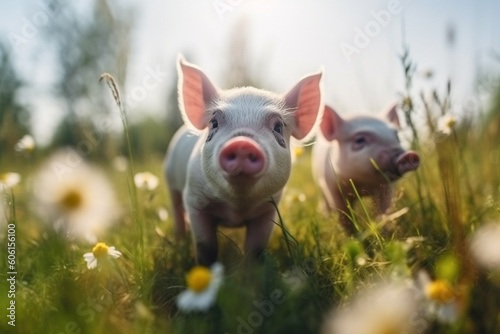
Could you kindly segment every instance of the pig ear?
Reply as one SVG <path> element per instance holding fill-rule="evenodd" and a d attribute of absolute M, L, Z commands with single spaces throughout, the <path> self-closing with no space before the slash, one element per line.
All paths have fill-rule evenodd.
<path fill-rule="evenodd" d="M 332 141 L 337 137 L 339 130 L 342 126 L 343 120 L 337 113 L 337 112 L 330 107 L 325 105 L 325 108 L 322 120 L 320 126 L 321 131 L 323 135 L 328 141 Z"/>
<path fill-rule="evenodd" d="M 397 113 L 397 103 L 394 103 L 390 108 L 388 112 L 386 113 L 385 118 L 398 129 L 400 129 L 401 128 L 398 114 Z"/>
<path fill-rule="evenodd" d="M 316 123 L 322 102 L 322 97 L 320 84 L 321 82 L 322 73 L 321 71 L 315 74 L 307 76 L 298 82 L 284 97 L 286 108 L 294 110 L 295 124 L 295 128 L 292 133 L 294 137 L 300 140 L 305 138 L 311 131 Z"/>
<path fill-rule="evenodd" d="M 177 63 L 178 79 L 178 86 L 179 104 L 183 118 L 187 124 L 192 124 L 196 129 L 201 130 L 207 126 L 206 114 L 205 112 L 207 107 L 212 101 L 218 97 L 217 89 L 211 82 L 202 70 L 195 66 L 185 61 L 184 57 L 179 54 Z"/>

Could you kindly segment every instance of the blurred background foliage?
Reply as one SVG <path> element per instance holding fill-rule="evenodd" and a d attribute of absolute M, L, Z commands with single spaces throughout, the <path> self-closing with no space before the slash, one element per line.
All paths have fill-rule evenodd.
<path fill-rule="evenodd" d="M 276 228 L 265 265 L 256 272 L 241 267 L 241 252 L 233 241 L 242 237 L 236 232 L 228 232 L 229 238 L 224 238 L 221 246 L 222 262 L 233 264 L 220 304 L 230 311 L 230 320 L 218 307 L 207 314 L 189 315 L 179 314 L 173 304 L 187 271 L 194 263 L 190 243 L 177 249 L 170 231 L 172 222 L 159 222 L 155 209 L 168 203 L 164 186 L 154 193 L 140 193 L 140 206 L 148 244 L 146 272 L 138 272 L 132 263 L 138 256 L 129 242 L 136 239 L 123 175 L 112 171 L 109 162 L 115 157 L 126 153 L 121 126 L 107 126 L 109 118 L 119 120 L 118 111 L 106 86 L 97 80 L 104 71 L 113 74 L 125 97 L 134 21 L 134 10 L 117 1 L 95 0 L 89 17 L 82 17 L 67 7 L 43 34 L 44 47 L 53 49 L 58 67 L 49 93 L 62 105 L 63 116 L 49 144 L 38 148 L 35 155 L 27 159 L 14 151 L 15 144 L 23 135 L 31 133 L 30 101 L 19 99 L 20 94 L 31 82 L 22 80 L 12 63 L 13 55 L 5 42 L 0 43 L 0 166 L 28 175 L 32 172 L 25 162 L 36 164 L 57 148 L 70 146 L 77 151 L 86 149 L 81 143 L 92 144 L 84 158 L 106 166 L 126 211 L 120 226 L 108 238 L 125 254 L 120 274 L 125 283 L 114 289 L 85 270 L 81 254 L 89 250 L 87 246 L 71 244 L 54 234 L 47 233 L 30 213 L 28 189 L 18 195 L 17 214 L 24 237 L 18 243 L 26 271 L 20 283 L 20 299 L 27 301 L 19 313 L 23 317 L 41 317 L 48 329 L 58 328 L 75 318 L 75 312 L 89 292 L 98 293 L 100 283 L 113 293 L 113 303 L 96 316 L 99 320 L 86 323 L 83 332 L 129 333 L 142 331 L 152 333 L 168 328 L 164 323 L 173 319 L 171 326 L 173 332 L 207 332 L 221 325 L 215 321 L 234 321 L 241 307 L 249 314 L 254 296 L 247 288 L 264 289 L 284 285 L 280 280 L 282 273 L 308 258 L 315 258 L 318 268 L 304 288 L 291 294 L 291 302 L 279 310 L 274 318 L 256 332 L 310 332 L 318 329 L 325 311 L 343 300 L 358 288 L 353 284 L 385 272 L 398 273 L 425 268 L 432 271 L 447 253 L 463 246 L 459 230 L 472 231 L 484 221 L 494 220 L 499 214 L 500 178 L 498 167 L 500 160 L 500 87 L 498 73 L 481 69 L 475 83 L 477 96 L 487 95 L 492 101 L 484 111 L 479 103 L 470 105 L 470 113 L 455 128 L 456 137 L 447 141 L 423 143 L 415 148 L 421 149 L 424 163 L 418 172 L 404 180 L 396 193 L 397 209 L 409 208 L 410 212 L 398 219 L 394 235 L 380 244 L 376 242 L 380 235 L 369 235 L 349 243 L 331 216 L 321 214 L 318 209 L 319 195 L 310 175 L 309 149 L 296 164 L 282 204 L 284 221 L 289 225 L 297 241 L 292 257 L 283 241 L 283 232 Z M 171 138 L 182 122 L 177 99 L 176 75 L 171 75 L 172 85 L 167 93 L 163 109 L 153 117 L 140 103 L 128 110 L 132 152 L 138 169 L 150 170 L 158 176 L 161 172 L 161 160 Z M 221 88 L 250 85 L 270 89 L 260 75 L 266 70 L 265 59 L 250 59 L 248 51 L 251 47 L 247 22 L 243 19 L 237 25 L 223 52 L 227 62 L 222 75 Z M 462 325 L 472 332 L 494 332 L 499 312 L 498 287 L 482 275 L 477 282 L 470 307 L 475 323 Z M 450 107 L 444 103 L 449 96 L 418 101 L 419 92 L 410 92 L 416 113 L 425 120 L 427 102 L 432 127 L 438 117 Z M 29 332 L 38 332 L 38 321 L 24 323 Z M 446 192 L 457 195 L 456 207 L 446 201 Z M 435 325 L 433 332 L 456 333 L 451 329 Z M 185 54 L 187 59 L 196 62 L 196 55 Z M 169 73 L 175 73 L 174 64 L 169 64 Z M 360 258 L 369 264 L 361 266 L 357 262 Z M 447 174 L 451 183 L 442 182 Z M 458 172 L 449 166 L 460 166 Z"/>

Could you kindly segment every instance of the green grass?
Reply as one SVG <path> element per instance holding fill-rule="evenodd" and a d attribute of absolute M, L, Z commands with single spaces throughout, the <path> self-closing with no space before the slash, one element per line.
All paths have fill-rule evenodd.
<path fill-rule="evenodd" d="M 480 125 L 456 125 L 450 137 L 420 134 L 419 152 L 423 163 L 418 171 L 407 175 L 395 185 L 394 202 L 387 218 L 374 217 L 370 210 L 371 200 L 364 200 L 365 208 L 357 204 L 353 213 L 361 230 L 353 237 L 347 237 L 337 222 L 336 215 L 323 211 L 319 190 L 312 180 L 309 149 L 297 160 L 279 208 L 282 219 L 278 221 L 266 253 L 258 262 L 249 261 L 242 253 L 243 230 L 220 229 L 220 260 L 225 266 L 225 279 L 214 306 L 206 312 L 186 314 L 176 309 L 175 298 L 185 287 L 185 275 L 195 264 L 191 239 L 174 240 L 172 214 L 165 223 L 155 214 L 158 207 L 170 207 L 163 182 L 154 192 L 140 190 L 129 196 L 130 174 L 117 172 L 105 161 L 98 162 L 106 171 L 120 200 L 122 212 L 120 219 L 101 240 L 123 252 L 121 258 L 92 270 L 87 269 L 83 254 L 92 250 L 93 245 L 83 242 L 67 241 L 32 211 L 31 178 L 44 160 L 43 154 L 31 158 L 30 164 L 21 156 L 2 159 L 2 172 L 15 171 L 23 175 L 23 181 L 14 188 L 15 209 L 17 273 L 15 329 L 8 325 L 4 313 L 9 301 L 4 283 L 0 292 L 1 315 L 0 333 L 237 333 L 243 322 L 255 333 L 319 333 L 324 320 L 332 309 L 346 303 L 354 294 L 380 279 L 413 279 L 420 270 L 426 270 L 431 276 L 445 279 L 461 291 L 462 311 L 458 321 L 450 325 L 427 319 L 426 333 L 500 333 L 500 288 L 493 276 L 476 269 L 468 254 L 467 237 L 484 223 L 499 221 L 500 172 L 490 158 L 497 144 Z M 161 177 L 161 155 L 150 154 L 146 161 L 135 161 L 134 172 L 147 170 Z M 272 310 L 264 315 L 255 305 L 266 304 L 278 292 L 281 303 L 273 303 Z M 7 268 L 6 255 L 1 255 L 0 278 L 5 283 Z M 430 123 L 434 124 L 439 112 L 430 110 Z M 4 236 L 0 241 L 0 247 L 7 250 L 7 242 Z"/>

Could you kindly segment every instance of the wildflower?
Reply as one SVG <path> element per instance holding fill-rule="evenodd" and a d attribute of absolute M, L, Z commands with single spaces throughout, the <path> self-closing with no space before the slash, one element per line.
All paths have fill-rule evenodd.
<path fill-rule="evenodd" d="M 500 270 L 500 224 L 490 223 L 483 226 L 473 234 L 470 240 L 470 249 L 472 257 L 474 258 L 478 265 L 484 269 L 493 271 Z"/>
<path fill-rule="evenodd" d="M 157 187 L 159 183 L 159 179 L 153 174 L 149 172 L 141 172 L 143 173 L 139 173 L 135 174 L 134 178 L 135 186 L 141 189 L 153 190 Z"/>
<path fill-rule="evenodd" d="M 458 318 L 459 310 L 459 301 L 457 292 L 452 287 L 447 280 L 439 279 L 432 281 L 427 273 L 421 270 L 418 277 L 418 284 L 423 293 L 427 302 L 426 305 L 426 311 L 428 315 L 435 318 L 442 323 L 452 323 Z"/>
<path fill-rule="evenodd" d="M 8 188 L 11 188 L 18 184 L 21 180 L 21 178 L 20 174 L 12 172 L 8 172 L 6 173 L 0 174 L 0 184 Z"/>
<path fill-rule="evenodd" d="M 33 151 L 35 148 L 35 142 L 32 136 L 30 135 L 25 135 L 16 143 L 15 147 L 15 151 L 20 152 L 25 152 L 29 153 Z"/>
<path fill-rule="evenodd" d="M 328 320 L 324 329 L 323 333 L 348 334 L 376 334 L 399 333 L 416 333 L 417 331 L 411 320 L 417 309 L 417 300 L 413 290 L 407 286 L 402 284 L 384 284 L 384 285 L 373 288 L 363 294 L 359 295 L 352 301 L 348 307 L 334 311 L 332 318 Z"/>
<path fill-rule="evenodd" d="M 162 207 L 159 207 L 156 211 L 158 216 L 161 221 L 166 221 L 168 219 L 169 215 L 169 214 L 166 208 Z"/>
<path fill-rule="evenodd" d="M 109 247 L 103 242 L 99 242 L 93 247 L 92 252 L 86 253 L 83 256 L 87 264 L 88 269 L 93 269 L 98 265 L 98 260 L 102 260 L 108 258 L 119 258 L 122 254 L 121 252 L 116 250 L 114 246 Z"/>
<path fill-rule="evenodd" d="M 451 134 L 453 128 L 457 122 L 455 117 L 450 113 L 447 113 L 438 119 L 438 131 L 439 131 L 444 134 L 447 135 Z"/>
<path fill-rule="evenodd" d="M 34 178 L 35 210 L 48 222 L 52 223 L 57 231 L 70 238 L 78 238 L 93 243 L 97 241 L 97 235 L 106 229 L 116 219 L 118 206 L 113 192 L 109 182 L 99 170 L 87 164 L 82 160 L 73 168 L 60 166 L 67 161 L 67 156 L 56 154 L 45 164 Z"/>
<path fill-rule="evenodd" d="M 223 279 L 224 269 L 220 263 L 215 263 L 209 268 L 201 266 L 194 266 L 187 275 L 186 280 L 188 289 L 179 294 L 177 298 L 177 305 L 180 310 L 188 312 L 193 311 L 204 311 L 211 307 L 215 301 L 218 291 Z"/>
<path fill-rule="evenodd" d="M 304 148 L 300 146 L 296 147 L 295 147 L 293 151 L 294 155 L 296 159 L 300 158 L 304 153 Z"/>

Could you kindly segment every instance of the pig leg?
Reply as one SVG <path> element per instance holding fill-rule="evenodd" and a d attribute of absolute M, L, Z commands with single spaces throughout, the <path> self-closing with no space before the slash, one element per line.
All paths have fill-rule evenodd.
<path fill-rule="evenodd" d="M 374 201 L 377 211 L 378 215 L 381 215 L 387 212 L 387 211 L 391 205 L 392 194 L 392 190 L 390 186 L 388 185 L 382 185 L 378 193 L 374 197 Z"/>
<path fill-rule="evenodd" d="M 255 219 L 253 219 L 247 223 L 247 226 L 245 242 L 245 254 L 251 254 L 257 258 L 260 256 L 267 246 L 274 226 L 275 213 L 273 208 L 273 210 Z"/>
<path fill-rule="evenodd" d="M 199 211 L 189 212 L 189 217 L 195 246 L 196 260 L 199 265 L 209 266 L 215 262 L 217 258 L 218 247 L 217 236 L 217 228 L 216 223 L 213 218 Z"/>
<path fill-rule="evenodd" d="M 180 238 L 185 236 L 187 228 L 185 218 L 185 212 L 182 199 L 182 194 L 177 191 L 171 191 L 170 194 L 173 206 L 174 214 L 174 231 L 176 238 Z"/>
<path fill-rule="evenodd" d="M 357 198 L 349 196 L 344 197 L 340 192 L 335 192 L 333 196 L 334 203 L 336 208 L 339 213 L 339 221 L 344 229 L 348 234 L 353 235 L 356 231 L 355 227 L 351 219 L 350 215 L 351 213 L 347 204 L 347 201 L 349 201 L 352 207 L 356 199 Z"/>

